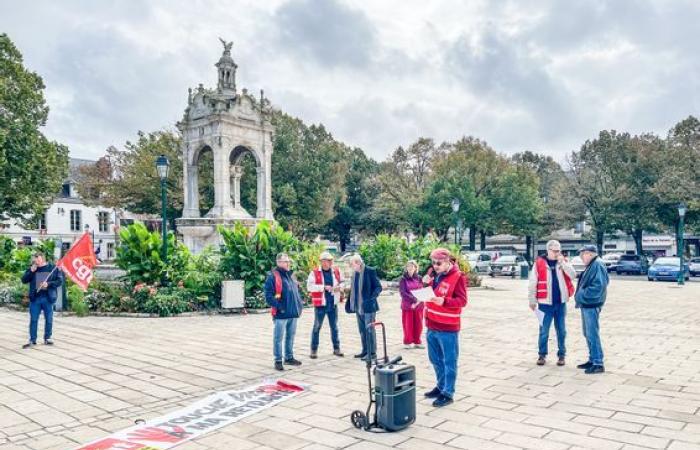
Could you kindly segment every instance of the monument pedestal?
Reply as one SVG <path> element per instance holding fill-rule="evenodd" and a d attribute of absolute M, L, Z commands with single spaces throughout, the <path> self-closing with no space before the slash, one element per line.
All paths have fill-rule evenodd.
<path fill-rule="evenodd" d="M 247 218 L 208 218 L 184 218 L 176 219 L 177 230 L 182 236 L 183 242 L 193 253 L 197 254 L 201 253 L 204 248 L 210 245 L 217 249 L 223 243 L 223 239 L 221 235 L 217 230 L 217 226 L 221 225 L 227 228 L 233 227 L 235 223 L 241 223 L 252 231 L 256 227 L 258 223 L 267 219 Z"/>

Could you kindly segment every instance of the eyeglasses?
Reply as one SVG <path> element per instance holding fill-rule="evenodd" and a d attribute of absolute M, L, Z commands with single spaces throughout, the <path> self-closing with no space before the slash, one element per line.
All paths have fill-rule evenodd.
<path fill-rule="evenodd" d="M 550 249 L 548 250 L 554 253 L 561 253 L 561 250 L 558 250 Z"/>
<path fill-rule="evenodd" d="M 432 260 L 432 265 L 436 266 L 440 266 L 446 263 L 448 261 L 442 260 L 438 261 L 436 260 Z"/>
<path fill-rule="evenodd" d="M 278 264 L 282 264 L 286 263 L 287 264 L 291 262 L 290 260 L 279 260 L 278 262 L 277 260 Z"/>

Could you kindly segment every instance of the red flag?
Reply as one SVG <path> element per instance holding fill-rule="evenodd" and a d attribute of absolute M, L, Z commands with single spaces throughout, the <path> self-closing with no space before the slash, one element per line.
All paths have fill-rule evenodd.
<path fill-rule="evenodd" d="M 93 269 L 97 264 L 97 259 L 94 252 L 93 244 L 88 233 L 85 233 L 56 264 L 70 279 L 84 290 L 85 292 L 93 277 Z"/>

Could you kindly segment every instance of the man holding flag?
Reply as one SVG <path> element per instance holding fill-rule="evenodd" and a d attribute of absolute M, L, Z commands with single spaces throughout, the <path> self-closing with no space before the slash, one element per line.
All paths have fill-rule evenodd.
<path fill-rule="evenodd" d="M 45 318 L 44 339 L 45 345 L 53 345 L 52 335 L 53 321 L 53 310 L 57 297 L 57 290 L 63 283 L 62 271 L 85 292 L 93 277 L 93 268 L 97 265 L 97 261 L 89 234 L 85 233 L 57 263 L 55 267 L 47 262 L 42 252 L 35 252 L 33 257 L 32 266 L 22 275 L 22 283 L 29 284 L 30 312 L 30 338 L 28 343 L 22 347 L 26 349 L 36 345 L 38 321 L 42 310 Z"/>

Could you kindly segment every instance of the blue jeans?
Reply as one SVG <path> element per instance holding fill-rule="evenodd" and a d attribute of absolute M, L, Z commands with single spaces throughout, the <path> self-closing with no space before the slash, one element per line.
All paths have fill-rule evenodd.
<path fill-rule="evenodd" d="M 275 362 L 283 362 L 282 343 L 284 338 L 284 360 L 289 360 L 293 359 L 293 347 L 297 323 L 297 318 L 291 318 L 287 319 L 274 319 L 273 351 L 275 360 Z"/>
<path fill-rule="evenodd" d="M 362 354 L 371 356 L 376 355 L 376 337 L 374 328 L 367 329 L 367 325 L 375 321 L 376 313 L 365 313 L 361 314 L 356 312 L 356 316 L 362 344 Z"/>
<path fill-rule="evenodd" d="M 437 387 L 441 394 L 451 398 L 454 396 L 457 371 L 457 362 L 459 354 L 459 332 L 453 332 L 437 331 L 428 329 L 427 334 L 427 343 L 429 359 L 434 369 L 437 380 Z"/>
<path fill-rule="evenodd" d="M 583 334 L 586 339 L 589 351 L 589 361 L 596 365 L 603 365 L 603 351 L 599 333 L 599 318 L 601 310 L 600 306 L 595 308 L 581 308 Z"/>
<path fill-rule="evenodd" d="M 311 351 L 316 352 L 319 346 L 319 338 L 320 330 L 323 325 L 324 319 L 327 315 L 331 332 L 331 337 L 334 350 L 339 350 L 340 348 L 338 326 L 337 305 L 333 305 L 330 309 L 325 306 L 315 308 L 315 318 L 312 331 L 311 346 Z"/>
<path fill-rule="evenodd" d="M 44 313 L 45 322 L 44 333 L 44 340 L 50 339 L 52 337 L 53 315 L 53 310 L 54 304 L 49 301 L 47 297 L 42 296 L 29 303 L 30 320 L 29 331 L 31 342 L 36 343 L 38 330 L 38 323 L 42 310 Z"/>
<path fill-rule="evenodd" d="M 539 356 L 545 357 L 548 353 L 548 348 L 549 332 L 553 321 L 557 338 L 558 349 L 557 356 L 561 358 L 565 357 L 566 353 L 565 343 L 566 333 L 566 327 L 565 323 L 566 313 L 566 303 L 561 303 L 557 305 L 539 305 L 539 309 L 544 313 L 543 325 L 539 329 Z"/>

